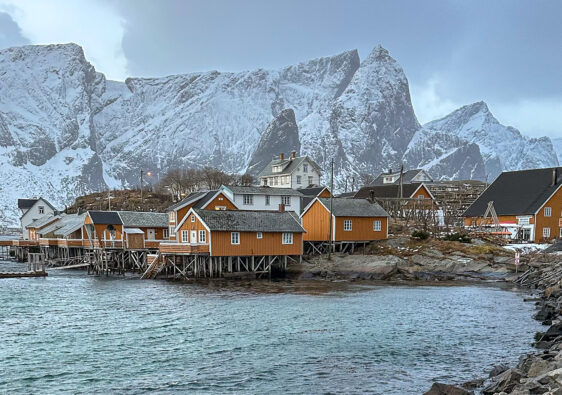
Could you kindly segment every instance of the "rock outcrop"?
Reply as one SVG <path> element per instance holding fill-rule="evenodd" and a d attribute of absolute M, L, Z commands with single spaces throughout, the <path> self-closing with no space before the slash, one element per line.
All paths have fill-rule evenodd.
<path fill-rule="evenodd" d="M 285 109 L 270 123 L 262 134 L 258 145 L 253 154 L 246 172 L 254 176 L 256 175 L 269 164 L 273 157 L 283 153 L 287 154 L 292 151 L 296 152 L 297 156 L 300 155 L 301 146 L 299 136 L 299 132 L 295 117 L 295 112 L 291 109 Z"/>

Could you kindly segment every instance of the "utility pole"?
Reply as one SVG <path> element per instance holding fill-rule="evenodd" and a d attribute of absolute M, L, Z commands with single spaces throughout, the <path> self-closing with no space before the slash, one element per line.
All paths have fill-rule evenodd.
<path fill-rule="evenodd" d="M 141 208 L 142 210 L 143 202 L 143 171 L 141 168 L 140 173 L 140 184 L 141 202 Z"/>
<path fill-rule="evenodd" d="M 402 199 L 403 197 L 403 164 L 401 165 L 400 174 L 400 180 L 399 185 L 400 183 L 399 198 Z"/>
<path fill-rule="evenodd" d="M 111 194 L 111 190 L 109 190 L 108 193 L 108 210 L 111 211 L 111 198 L 112 198 Z"/>
<path fill-rule="evenodd" d="M 334 161 L 332 157 L 331 162 L 331 180 L 330 207 L 329 233 L 328 257 L 328 260 L 331 260 L 331 258 L 333 247 L 333 204 L 334 182 Z"/>

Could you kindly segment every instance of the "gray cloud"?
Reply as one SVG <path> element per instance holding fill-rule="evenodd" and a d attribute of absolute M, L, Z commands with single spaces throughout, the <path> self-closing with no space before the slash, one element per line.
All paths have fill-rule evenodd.
<path fill-rule="evenodd" d="M 17 24 L 8 13 L 0 12 L 0 48 L 6 48 L 15 46 L 19 46 L 29 44 L 29 40 L 28 40 L 22 35 L 21 30 Z"/>

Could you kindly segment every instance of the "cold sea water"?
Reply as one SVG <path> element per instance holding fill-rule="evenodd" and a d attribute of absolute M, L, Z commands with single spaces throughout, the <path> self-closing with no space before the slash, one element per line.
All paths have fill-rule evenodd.
<path fill-rule="evenodd" d="M 428 390 L 433 382 L 461 382 L 483 376 L 497 363 L 516 363 L 520 354 L 530 351 L 534 332 L 542 327 L 532 319 L 534 304 L 523 301 L 525 294 L 486 286 L 411 287 L 403 286 L 355 286 L 322 283 L 266 282 L 195 285 L 122 277 L 94 277 L 80 271 L 51 271 L 48 278 L 0 279 L 0 393 L 250 393 L 343 393 L 418 394 Z M 0 271 L 14 268 L 14 264 L 0 263 Z"/>

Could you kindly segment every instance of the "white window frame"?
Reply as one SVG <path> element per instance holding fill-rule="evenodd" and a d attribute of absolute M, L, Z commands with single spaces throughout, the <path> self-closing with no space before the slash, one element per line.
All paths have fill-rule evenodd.
<path fill-rule="evenodd" d="M 293 233 L 282 233 L 282 244 L 285 245 L 292 245 L 293 243 Z"/>
<path fill-rule="evenodd" d="M 551 217 L 552 215 L 552 208 L 550 207 L 545 207 L 544 210 L 544 216 L 547 217 Z"/>
<path fill-rule="evenodd" d="M 253 205 L 253 195 L 249 194 L 243 194 L 243 205 L 249 205 L 247 206 Z"/>
<path fill-rule="evenodd" d="M 181 233 L 181 242 L 184 243 L 189 243 L 189 231 L 187 230 L 182 230 Z"/>
<path fill-rule="evenodd" d="M 175 227 L 173 226 L 169 226 L 168 233 L 171 236 L 175 236 L 175 231 L 174 233 Z"/>
<path fill-rule="evenodd" d="M 173 211 L 169 213 L 169 222 L 175 223 L 175 212 Z"/>
<path fill-rule="evenodd" d="M 303 171 L 304 173 L 308 173 L 308 165 L 309 164 L 305 163 L 303 165 Z"/>
<path fill-rule="evenodd" d="M 38 206 L 39 214 L 44 214 L 45 212 L 44 206 Z"/>
<path fill-rule="evenodd" d="M 240 245 L 240 232 L 231 232 L 231 244 L 234 245 Z"/>
<path fill-rule="evenodd" d="M 521 217 L 516 219 L 518 220 L 518 225 L 529 225 L 530 223 L 530 217 Z"/>
<path fill-rule="evenodd" d="M 257 239 L 263 239 L 263 233 L 261 232 L 257 232 L 256 235 Z"/>
<path fill-rule="evenodd" d="M 352 221 L 351 219 L 347 219 L 345 220 L 344 221 L 344 231 L 351 231 L 353 230 Z"/>
<path fill-rule="evenodd" d="M 377 232 L 382 231 L 382 221 L 380 220 L 374 220 L 373 223 L 373 231 Z"/>
<path fill-rule="evenodd" d="M 192 223 L 195 222 L 195 215 L 192 214 L 191 217 L 191 221 Z"/>
<path fill-rule="evenodd" d="M 308 185 L 312 185 L 313 183 L 313 176 L 308 176 Z"/>
<path fill-rule="evenodd" d="M 302 185 L 302 177 L 301 175 L 297 175 L 296 178 L 296 183 L 300 185 L 301 183 Z"/>
<path fill-rule="evenodd" d="M 205 230 L 199 230 L 198 236 L 199 242 L 200 243 L 206 243 L 206 234 Z"/>
<path fill-rule="evenodd" d="M 165 229 L 167 228 L 163 229 L 163 239 L 169 239 L 169 229 Z"/>
<path fill-rule="evenodd" d="M 291 205 L 291 196 L 281 196 L 281 204 L 285 205 L 286 207 L 290 207 Z"/>
<path fill-rule="evenodd" d="M 543 227 L 542 232 L 543 238 L 550 238 L 550 228 L 548 227 Z"/>

